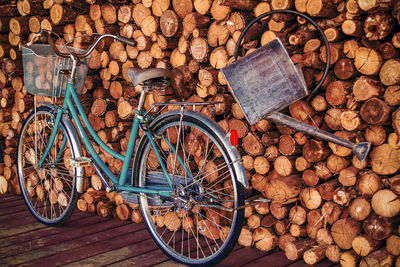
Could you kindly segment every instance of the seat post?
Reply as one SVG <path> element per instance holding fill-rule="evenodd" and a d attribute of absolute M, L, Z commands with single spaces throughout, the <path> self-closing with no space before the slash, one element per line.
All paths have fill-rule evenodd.
<path fill-rule="evenodd" d="M 149 91 L 148 90 L 147 86 L 142 86 L 142 91 L 139 99 L 138 108 L 139 111 L 143 111 L 144 110 L 144 106 L 146 98 L 147 95 Z"/>

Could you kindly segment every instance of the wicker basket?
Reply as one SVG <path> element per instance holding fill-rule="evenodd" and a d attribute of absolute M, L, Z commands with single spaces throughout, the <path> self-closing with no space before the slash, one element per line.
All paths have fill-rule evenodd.
<path fill-rule="evenodd" d="M 38 44 L 34 44 L 29 47 L 25 45 L 22 46 L 22 56 L 23 62 L 25 87 L 28 92 L 34 95 L 57 97 L 61 97 L 65 95 L 66 87 L 69 75 L 60 73 L 63 71 L 72 69 L 72 62 L 71 58 L 63 58 L 56 55 L 50 45 Z M 88 68 L 89 58 L 81 59 L 80 65 L 77 68 L 75 79 L 75 89 L 77 94 L 81 94 L 82 92 Z M 81 53 L 86 51 L 72 47 L 58 46 L 59 50 L 65 53 L 68 50 Z"/>

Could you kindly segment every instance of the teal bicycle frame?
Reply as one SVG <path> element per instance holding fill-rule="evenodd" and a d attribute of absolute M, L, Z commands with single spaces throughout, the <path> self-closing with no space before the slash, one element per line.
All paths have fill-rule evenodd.
<path fill-rule="evenodd" d="M 92 127 L 75 91 L 73 82 L 68 82 L 66 89 L 63 105 L 56 109 L 56 115 L 53 129 L 50 138 L 49 143 L 42 158 L 38 164 L 38 167 L 41 168 L 45 159 L 50 151 L 52 145 L 55 140 L 57 131 L 60 125 L 61 118 L 65 114 L 69 114 L 74 121 L 80 136 L 84 144 L 95 163 L 112 182 L 117 191 L 127 191 L 136 193 L 157 194 L 161 196 L 169 197 L 173 189 L 172 180 L 170 176 L 153 139 L 155 137 L 149 132 L 144 130 L 144 133 L 149 140 L 154 150 L 167 181 L 168 186 L 140 187 L 134 187 L 127 183 L 129 168 L 133 155 L 135 145 L 138 135 L 140 124 L 144 122 L 144 111 L 137 109 L 133 123 L 125 157 L 110 148 L 107 144 L 103 142 Z M 78 115 L 80 116 L 88 131 L 98 145 L 113 157 L 123 161 L 123 166 L 118 179 L 110 170 L 98 155 L 92 145 Z M 188 178 L 192 178 L 190 173 L 170 142 L 164 136 L 164 139 L 171 149 L 177 158 L 178 162 L 182 165 Z M 61 152 L 66 144 L 66 137 L 65 134 L 61 147 Z M 152 119 L 146 116 L 146 120 Z"/>

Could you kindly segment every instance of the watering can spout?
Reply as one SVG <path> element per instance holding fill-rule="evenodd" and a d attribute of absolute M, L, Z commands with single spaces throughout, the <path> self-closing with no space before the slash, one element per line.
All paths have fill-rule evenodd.
<path fill-rule="evenodd" d="M 360 161 L 364 160 L 368 154 L 370 149 L 370 143 L 366 142 L 360 143 L 355 144 L 347 140 L 341 138 L 330 133 L 321 130 L 313 126 L 306 124 L 291 117 L 286 115 L 279 112 L 272 112 L 266 116 L 267 119 L 276 123 L 280 124 L 316 137 L 326 141 L 334 143 L 345 147 L 350 148 Z"/>
<path fill-rule="evenodd" d="M 358 143 L 354 145 L 353 150 L 354 155 L 356 155 L 359 160 L 362 161 L 365 159 L 369 152 L 371 145 L 369 142 L 361 142 L 363 143 Z"/>

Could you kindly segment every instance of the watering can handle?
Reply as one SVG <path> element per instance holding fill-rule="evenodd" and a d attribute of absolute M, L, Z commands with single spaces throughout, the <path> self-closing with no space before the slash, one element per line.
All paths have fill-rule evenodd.
<path fill-rule="evenodd" d="M 314 89 L 309 94 L 314 94 L 321 86 L 324 82 L 327 76 L 329 69 L 331 59 L 330 54 L 330 50 L 329 43 L 323 31 L 319 25 L 307 15 L 291 10 L 287 10 L 283 9 L 281 10 L 273 10 L 262 14 L 251 21 L 244 29 L 238 39 L 235 49 L 235 53 L 234 56 L 236 61 L 237 59 L 240 45 L 242 40 L 247 32 L 250 28 L 252 26 L 258 21 L 262 19 L 275 13 L 284 13 L 293 14 L 301 17 L 305 19 L 313 25 L 317 30 L 322 37 L 326 50 L 326 63 L 323 75 L 321 79 Z"/>

